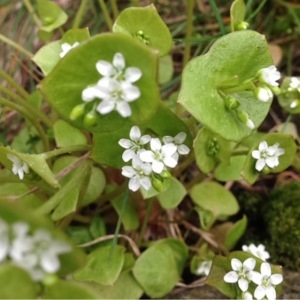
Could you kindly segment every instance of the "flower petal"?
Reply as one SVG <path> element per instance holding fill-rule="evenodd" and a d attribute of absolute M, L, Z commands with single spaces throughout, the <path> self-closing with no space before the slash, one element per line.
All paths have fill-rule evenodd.
<path fill-rule="evenodd" d="M 105 114 L 109 113 L 114 109 L 115 105 L 116 104 L 112 101 L 102 101 L 97 107 L 97 111 L 101 114 Z"/>
<path fill-rule="evenodd" d="M 231 261 L 231 265 L 233 270 L 236 271 L 241 270 L 242 266 L 242 262 L 239 260 L 235 258 L 234 257 Z"/>
<path fill-rule="evenodd" d="M 125 72 L 125 77 L 126 81 L 130 82 L 132 83 L 137 81 L 141 78 L 142 74 L 141 70 L 139 68 L 133 67 L 128 67 Z"/>
<path fill-rule="evenodd" d="M 272 285 L 276 285 L 280 284 L 283 280 L 283 278 L 282 274 L 274 274 L 270 276 L 270 281 Z"/>
<path fill-rule="evenodd" d="M 240 278 L 238 281 L 238 285 L 240 289 L 244 292 L 248 290 L 249 283 L 248 282 L 245 278 Z"/>
<path fill-rule="evenodd" d="M 125 67 L 125 61 L 124 57 L 122 53 L 116 53 L 113 58 L 113 66 L 119 70 L 123 70 Z"/>
<path fill-rule="evenodd" d="M 132 147 L 132 142 L 131 140 L 122 138 L 122 139 L 119 140 L 118 143 L 122 148 L 128 149 Z"/>
<path fill-rule="evenodd" d="M 136 191 L 140 188 L 140 180 L 138 176 L 136 176 L 132 177 L 129 181 L 129 189 L 135 192 Z"/>
<path fill-rule="evenodd" d="M 227 273 L 226 273 L 223 279 L 224 279 L 225 282 L 230 283 L 235 283 L 237 282 L 239 278 L 237 273 L 235 271 L 231 271 Z"/>
<path fill-rule="evenodd" d="M 261 286 L 256 287 L 256 288 L 254 292 L 254 297 L 259 300 L 264 298 L 265 294 L 266 296 L 266 291 L 265 287 L 260 285 Z"/>
<path fill-rule="evenodd" d="M 164 163 L 163 163 L 160 161 L 154 160 L 152 163 L 152 169 L 155 173 L 159 174 L 163 171 L 164 167 Z"/>
<path fill-rule="evenodd" d="M 129 135 L 131 140 L 132 140 L 136 142 L 140 139 L 141 135 L 141 132 L 138 126 L 133 126 L 130 131 L 130 134 Z"/>
<path fill-rule="evenodd" d="M 270 277 L 271 275 L 271 268 L 269 263 L 265 262 L 263 263 L 262 263 L 260 268 L 261 272 L 262 275 L 265 276 Z"/>
<path fill-rule="evenodd" d="M 255 165 L 255 169 L 258 171 L 261 171 L 264 167 L 266 163 L 264 159 L 261 159 L 257 160 L 257 161 Z"/>
<path fill-rule="evenodd" d="M 253 258 L 249 258 L 245 260 L 243 264 L 244 269 L 249 270 L 247 271 L 252 271 L 254 268 L 256 264 L 256 260 Z"/>
<path fill-rule="evenodd" d="M 268 300 L 276 300 L 276 291 L 274 287 L 272 286 L 267 286 L 266 289 L 266 295 Z"/>
<path fill-rule="evenodd" d="M 121 102 L 117 102 L 116 106 L 116 110 L 118 111 L 121 116 L 125 118 L 131 116 L 132 112 L 130 106 L 127 102 L 123 101 L 119 101 Z"/>
<path fill-rule="evenodd" d="M 112 64 L 106 61 L 102 60 L 101 60 L 96 63 L 96 68 L 99 73 L 103 76 L 105 77 L 109 77 L 113 75 L 114 71 Z"/>

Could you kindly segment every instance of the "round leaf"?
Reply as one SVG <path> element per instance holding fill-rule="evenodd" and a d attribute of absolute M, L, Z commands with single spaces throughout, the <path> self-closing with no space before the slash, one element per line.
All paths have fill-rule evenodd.
<path fill-rule="evenodd" d="M 258 71 L 263 68 L 273 64 L 265 38 L 256 32 L 246 30 L 230 33 L 217 40 L 208 53 L 191 60 L 185 67 L 183 74 L 181 90 L 179 96 L 179 102 L 198 120 L 214 132 L 218 134 L 225 139 L 239 141 L 251 133 L 251 130 L 238 119 L 235 111 L 226 108 L 223 97 L 219 93 L 220 88 L 223 84 L 237 77 L 240 83 L 255 77 Z M 239 100 L 240 104 L 239 110 L 246 112 L 257 128 L 261 124 L 268 112 L 272 101 L 266 103 L 256 100 L 252 92 L 248 91 L 244 91 L 230 95 Z"/>

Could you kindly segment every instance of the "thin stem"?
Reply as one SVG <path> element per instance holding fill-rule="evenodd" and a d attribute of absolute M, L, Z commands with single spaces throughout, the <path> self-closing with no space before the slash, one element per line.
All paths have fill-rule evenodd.
<path fill-rule="evenodd" d="M 265 4 L 266 4 L 267 0 L 262 0 L 257 8 L 247 19 L 247 21 L 249 21 L 255 17 L 260 11 Z"/>
<path fill-rule="evenodd" d="M 110 0 L 111 5 L 113 14 L 114 15 L 114 19 L 116 19 L 118 17 L 119 13 L 118 6 L 116 0 Z"/>
<path fill-rule="evenodd" d="M 109 256 L 110 258 L 113 253 L 114 249 L 117 243 L 117 239 L 120 232 L 122 221 L 122 217 L 124 213 L 125 209 L 128 199 L 129 195 L 129 191 L 128 186 L 125 191 L 124 195 L 122 199 L 122 204 L 120 213 L 116 227 L 114 234 L 114 238 L 113 238 L 110 250 Z"/>
<path fill-rule="evenodd" d="M 21 53 L 22 53 L 27 56 L 27 57 L 31 59 L 33 56 L 33 54 L 21 46 L 5 36 L 1 34 L 0 35 L 0 41 L 1 41 L 9 45 Z"/>
<path fill-rule="evenodd" d="M 9 75 L 4 71 L 1 68 L 0 71 L 0 77 L 4 78 L 10 85 L 14 87 L 23 98 L 26 98 L 30 96 L 30 94 L 19 84 Z"/>
<path fill-rule="evenodd" d="M 138 239 L 137 244 L 140 245 L 144 236 L 145 231 L 148 224 L 149 218 L 150 218 L 150 214 L 152 210 L 154 201 L 154 198 L 150 198 L 146 200 L 147 202 L 146 214 L 144 218 L 140 232 L 139 238 Z"/>
<path fill-rule="evenodd" d="M 43 156 L 47 159 L 63 154 L 68 153 L 85 151 L 89 151 L 91 148 L 91 146 L 89 145 L 77 145 L 73 146 L 70 146 L 57 149 L 55 149 L 51 151 L 44 153 L 43 152 Z"/>
<path fill-rule="evenodd" d="M 192 35 L 193 31 L 193 14 L 194 4 L 194 0 L 186 0 L 186 7 L 187 21 L 186 28 L 185 39 L 190 39 Z M 186 43 L 185 46 L 183 60 L 183 66 L 185 66 L 190 59 L 191 51 L 191 45 L 190 43 Z"/>
<path fill-rule="evenodd" d="M 284 133 L 288 124 L 291 120 L 292 118 L 292 114 L 289 114 L 282 127 L 280 131 L 282 133 Z"/>
<path fill-rule="evenodd" d="M 219 85 L 218 89 L 226 95 L 234 93 L 241 92 L 247 90 L 253 90 L 255 87 L 253 83 L 251 82 L 246 82 L 234 87 L 220 87 Z"/>
<path fill-rule="evenodd" d="M 35 11 L 29 0 L 23 0 L 23 3 L 32 17 L 34 21 L 38 27 L 41 27 L 42 23 L 42 22 L 35 12 Z"/>
<path fill-rule="evenodd" d="M 209 3 L 216 18 L 218 22 L 220 29 L 222 35 L 225 35 L 226 34 L 226 30 L 222 17 L 214 0 L 208 0 Z"/>
<path fill-rule="evenodd" d="M 52 123 L 50 119 L 41 111 L 37 111 L 36 108 L 31 106 L 29 102 L 25 100 L 21 97 L 15 93 L 11 91 L 7 88 L 3 86 L 0 86 L 0 91 L 5 93 L 8 96 L 14 99 L 19 104 L 25 108 L 33 115 L 34 115 L 37 120 L 39 119 L 42 121 L 50 128 L 52 127 Z"/>
<path fill-rule="evenodd" d="M 112 30 L 113 24 L 113 22 L 110 16 L 105 3 L 104 0 L 98 0 L 100 6 L 103 13 L 104 18 L 109 29 L 110 30 Z"/>
<path fill-rule="evenodd" d="M 43 143 L 44 149 L 45 151 L 49 151 L 50 149 L 49 141 L 47 135 L 44 130 L 42 126 L 37 121 L 34 116 L 32 116 L 30 112 L 29 112 L 21 106 L 17 104 L 0 97 L 0 104 L 10 107 L 17 111 L 30 121 L 37 131 Z"/>
<path fill-rule="evenodd" d="M 89 1 L 90 0 L 82 0 L 81 2 L 80 0 L 80 5 L 76 13 L 72 26 L 73 29 L 78 28 L 79 28 L 86 10 L 87 5 Z"/>

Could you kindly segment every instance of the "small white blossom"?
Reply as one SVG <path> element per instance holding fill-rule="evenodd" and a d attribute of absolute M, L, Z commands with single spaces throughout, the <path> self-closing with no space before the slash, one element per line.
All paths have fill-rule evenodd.
<path fill-rule="evenodd" d="M 299 91 L 300 87 L 300 80 L 296 77 L 291 77 L 290 82 L 288 89 L 288 91 L 292 91 L 296 89 L 297 90 Z"/>
<path fill-rule="evenodd" d="M 267 67 L 260 70 L 259 73 L 259 78 L 262 82 L 267 84 L 272 87 L 276 87 L 280 84 L 277 81 L 281 78 L 281 74 L 280 73 L 274 65 Z"/>
<path fill-rule="evenodd" d="M 272 146 L 268 146 L 267 141 L 263 141 L 259 143 L 258 150 L 253 150 L 252 153 L 252 157 L 256 159 L 257 159 L 255 166 L 256 171 L 261 171 L 266 165 L 270 168 L 273 168 L 279 165 L 279 156 L 283 155 L 285 153 L 285 149 L 279 148 L 279 143 L 277 143 Z"/>
<path fill-rule="evenodd" d="M 141 161 L 138 157 L 134 157 L 132 160 L 132 166 L 126 166 L 122 167 L 122 175 L 128 178 L 130 178 L 129 183 L 129 189 L 135 192 L 136 191 L 141 187 L 142 187 L 146 190 L 150 189 L 152 185 L 149 177 L 150 173 L 151 175 L 152 169 L 150 165 Z"/>
<path fill-rule="evenodd" d="M 246 124 L 247 127 L 252 130 L 253 128 L 254 130 L 255 126 L 252 120 L 251 119 L 247 119 Z"/>
<path fill-rule="evenodd" d="M 282 274 L 272 274 L 271 271 L 271 267 L 269 263 L 265 262 L 261 264 L 260 273 L 255 271 L 253 271 L 251 276 L 251 280 L 258 285 L 255 290 L 254 293 L 254 297 L 259 300 L 264 298 L 265 296 L 269 300 L 275 300 L 276 298 L 276 293 L 275 286 L 279 284 L 283 281 L 283 277 Z"/>
<path fill-rule="evenodd" d="M 197 269 L 196 272 L 196 274 L 200 276 L 201 275 L 208 276 L 209 273 L 212 265 L 212 261 L 210 259 L 209 261 L 205 261 L 201 262 L 201 263 Z"/>
<path fill-rule="evenodd" d="M 146 162 L 151 163 L 152 168 L 153 172 L 160 174 L 164 170 L 166 166 L 172 168 L 174 168 L 177 164 L 177 160 L 173 156 L 177 150 L 177 148 L 174 144 L 170 144 L 162 145 L 160 140 L 157 138 L 152 138 L 150 142 L 150 146 L 151 150 L 146 150 L 140 153 L 140 157 L 142 161 Z"/>
<path fill-rule="evenodd" d="M 273 99 L 273 93 L 269 88 L 265 86 L 266 87 L 260 87 L 256 88 L 255 93 L 257 99 L 263 102 L 267 102 Z"/>
<path fill-rule="evenodd" d="M 67 44 L 69 43 L 64 43 L 61 45 L 62 51 L 59 55 L 60 55 L 61 59 L 62 58 L 72 49 L 78 46 L 79 44 L 79 42 L 75 42 L 73 45 Z"/>
<path fill-rule="evenodd" d="M 237 281 L 239 288 L 244 292 L 248 291 L 249 283 L 251 280 L 251 275 L 255 266 L 256 262 L 254 258 L 250 258 L 246 259 L 243 263 L 239 260 L 235 258 L 234 257 L 231 261 L 231 266 L 233 271 L 226 273 L 224 277 L 224 281 L 228 283 L 236 283 Z"/>
<path fill-rule="evenodd" d="M 24 177 L 24 173 L 29 173 L 29 169 L 28 165 L 19 158 L 14 155 L 10 154 L 7 154 L 7 158 L 13 163 L 12 170 L 13 174 L 18 175 L 21 181 Z"/>
<path fill-rule="evenodd" d="M 174 137 L 168 136 L 164 136 L 162 140 L 163 140 L 164 144 L 169 144 L 173 143 L 177 148 L 177 150 L 178 154 L 185 155 L 187 155 L 190 151 L 189 147 L 182 143 L 185 141 L 186 137 L 186 133 L 184 132 L 180 132 Z"/>
<path fill-rule="evenodd" d="M 113 58 L 113 61 L 111 65 L 111 63 L 107 61 L 101 60 L 96 63 L 96 67 L 98 71 L 103 77 L 116 79 L 119 81 L 123 81 L 131 83 L 138 81 L 141 77 L 142 73 L 140 69 L 136 67 L 131 67 L 125 68 L 126 64 L 125 63 L 125 59 L 122 53 L 116 53 Z"/>
<path fill-rule="evenodd" d="M 118 142 L 120 146 L 126 149 L 123 153 L 122 157 L 123 161 L 127 162 L 131 160 L 134 156 L 142 150 L 143 150 L 145 145 L 151 140 L 151 136 L 149 135 L 143 135 L 142 137 L 140 129 L 138 126 L 133 126 L 130 131 L 129 135 L 131 140 L 122 138 Z"/>
<path fill-rule="evenodd" d="M 290 105 L 290 108 L 293 109 L 299 106 L 300 102 L 297 98 L 296 100 L 293 100 Z"/>
<path fill-rule="evenodd" d="M 250 244 L 249 246 L 245 245 L 242 246 L 242 250 L 251 254 L 259 258 L 264 261 L 265 261 L 270 258 L 270 253 L 265 250 L 265 246 L 261 244 L 260 244 L 257 246 L 253 245 L 255 244 Z"/>

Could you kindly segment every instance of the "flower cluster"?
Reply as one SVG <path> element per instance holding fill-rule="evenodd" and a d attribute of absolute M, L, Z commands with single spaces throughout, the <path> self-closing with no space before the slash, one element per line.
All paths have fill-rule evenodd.
<path fill-rule="evenodd" d="M 257 99 L 263 102 L 267 102 L 273 99 L 273 93 L 276 93 L 279 84 L 277 81 L 281 78 L 281 74 L 280 73 L 274 65 L 261 69 L 258 73 L 256 77 L 256 87 L 254 91 L 255 95 Z"/>
<path fill-rule="evenodd" d="M 253 298 L 252 294 L 248 291 L 250 282 L 253 282 L 256 286 L 254 292 L 254 297 L 259 300 L 265 297 L 269 300 L 276 299 L 276 293 L 275 286 L 279 284 L 284 280 L 282 274 L 272 274 L 270 264 L 266 262 L 263 262 L 260 267 L 260 272 L 254 271 L 254 269 L 257 261 L 253 258 L 249 258 L 242 262 L 239 259 L 233 258 L 231 262 L 232 271 L 226 273 L 224 277 L 224 281 L 228 283 L 237 283 L 240 290 L 242 291 L 244 299 L 251 299 Z"/>
<path fill-rule="evenodd" d="M 82 92 L 82 98 L 84 102 L 89 102 L 94 101 L 96 97 L 101 100 L 95 107 L 96 111 L 101 114 L 107 114 L 115 110 L 123 117 L 129 117 L 132 113 L 130 103 L 137 100 L 141 95 L 140 89 L 133 84 L 141 78 L 142 74 L 141 70 L 136 67 L 127 67 L 126 69 L 125 59 L 122 53 L 115 53 L 112 63 L 104 60 L 101 60 L 96 63 L 96 69 L 102 77 L 96 84 L 86 87 Z"/>
<path fill-rule="evenodd" d="M 60 263 L 58 255 L 69 252 L 72 248 L 66 243 L 59 240 L 53 239 L 48 231 L 43 229 L 39 229 L 33 232 L 30 231 L 29 224 L 24 222 L 18 222 L 11 224 L 6 223 L 3 219 L 0 218 L 0 263 L 9 262 L 27 271 L 31 276 L 34 281 L 41 281 L 46 274 L 55 274 L 60 268 Z"/>
<path fill-rule="evenodd" d="M 250 244 L 249 246 L 245 245 L 242 246 L 242 250 L 251 254 L 259 258 L 264 261 L 265 261 L 270 258 L 270 253 L 265 250 L 265 246 L 261 244 L 260 244 L 257 246 L 253 245 L 255 244 Z"/>
<path fill-rule="evenodd" d="M 148 191 L 151 188 L 152 184 L 155 180 L 163 181 L 163 177 L 167 177 L 169 173 L 167 168 L 173 168 L 177 165 L 180 154 L 184 155 L 188 154 L 190 150 L 187 146 L 183 144 L 186 138 L 186 134 L 182 131 L 174 137 L 169 136 L 165 136 L 161 139 L 147 135 L 142 135 L 139 126 L 133 126 L 129 132 L 130 139 L 123 138 L 119 140 L 119 145 L 125 149 L 122 156 L 123 161 L 127 162 L 131 161 L 131 166 L 124 166 L 122 169 L 122 175 L 129 178 L 129 190 L 136 191 L 141 187 Z"/>
<path fill-rule="evenodd" d="M 7 154 L 7 158 L 13 163 L 12 170 L 13 174 L 18 175 L 21 181 L 24 177 L 24 173 L 29 173 L 29 168 L 27 164 L 17 157 L 11 154 Z"/>
<path fill-rule="evenodd" d="M 252 157 L 257 160 L 255 166 L 256 171 L 261 171 L 265 168 L 267 171 L 269 167 L 270 169 L 274 168 L 278 166 L 279 164 L 279 156 L 283 155 L 285 153 L 285 149 L 279 148 L 279 143 L 277 143 L 272 146 L 268 146 L 267 141 L 263 141 L 259 143 L 258 150 L 253 150 L 252 153 Z"/>

